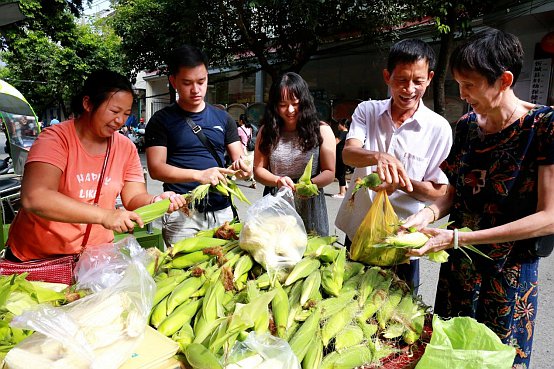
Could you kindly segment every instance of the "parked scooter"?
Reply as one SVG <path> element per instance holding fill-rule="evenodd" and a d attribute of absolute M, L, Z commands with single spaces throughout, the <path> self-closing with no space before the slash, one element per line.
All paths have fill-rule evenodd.
<path fill-rule="evenodd" d="M 138 152 L 144 152 L 145 150 L 145 129 L 141 128 L 132 128 L 128 136 L 135 145 L 137 148 Z"/>

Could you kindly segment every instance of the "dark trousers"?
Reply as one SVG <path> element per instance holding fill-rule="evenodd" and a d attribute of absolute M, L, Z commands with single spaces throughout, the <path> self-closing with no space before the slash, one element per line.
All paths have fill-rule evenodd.
<path fill-rule="evenodd" d="M 391 269 L 399 278 L 407 283 L 413 290 L 413 295 L 417 296 L 418 292 L 418 288 L 420 283 L 419 276 L 419 258 L 414 260 L 410 260 L 410 264 L 401 264 L 393 266 L 387 267 L 383 267 L 381 268 Z M 352 243 L 352 241 L 346 235 L 344 244 L 348 251 Z"/>

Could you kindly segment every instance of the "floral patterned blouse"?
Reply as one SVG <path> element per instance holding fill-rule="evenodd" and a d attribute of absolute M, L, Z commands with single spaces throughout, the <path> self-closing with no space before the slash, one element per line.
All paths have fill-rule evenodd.
<path fill-rule="evenodd" d="M 485 229 L 508 223 L 536 212 L 538 193 L 538 170 L 540 165 L 554 164 L 554 107 L 536 106 L 514 123 L 496 134 L 484 134 L 477 123 L 475 113 L 471 112 L 462 117 L 455 127 L 453 146 L 449 155 L 441 166 L 456 190 L 450 217 L 456 227 L 466 226 L 473 230 Z M 514 241 L 486 246 L 482 244 L 478 247 L 496 261 L 496 266 L 499 271 L 514 245 Z"/>

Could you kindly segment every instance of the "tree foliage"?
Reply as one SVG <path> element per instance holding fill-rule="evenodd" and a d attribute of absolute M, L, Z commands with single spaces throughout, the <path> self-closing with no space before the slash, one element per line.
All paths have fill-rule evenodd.
<path fill-rule="evenodd" d="M 247 73 L 260 68 L 274 77 L 285 71 L 299 71 L 315 55 L 322 52 L 324 45 L 354 37 L 365 37 L 375 43 L 394 35 L 393 27 L 399 25 L 408 16 L 413 16 L 411 7 L 392 0 L 160 0 L 119 0 L 112 24 L 117 33 L 123 38 L 123 46 L 128 54 L 128 63 L 133 70 L 147 69 L 152 70 L 164 64 L 165 56 L 169 50 L 186 42 L 203 48 L 210 56 L 213 65 L 220 67 L 238 65 L 242 71 Z"/>
<path fill-rule="evenodd" d="M 433 83 L 433 87 L 434 111 L 444 116 L 446 108 L 445 93 L 445 84 L 448 68 L 448 59 L 454 47 L 455 42 L 455 38 L 463 38 L 472 32 L 471 22 L 486 13 L 492 11 L 500 6 L 499 1 L 485 0 L 423 0 L 419 5 L 418 13 L 430 15 L 435 21 L 438 37 L 440 41 L 440 48 Z"/>
<path fill-rule="evenodd" d="M 69 114 L 68 103 L 81 86 L 85 75 L 95 68 L 106 68 L 123 72 L 124 67 L 120 49 L 120 39 L 101 19 L 92 25 L 78 23 L 74 13 L 82 9 L 81 1 L 47 0 L 27 0 L 21 9 L 27 17 L 25 21 L 3 29 L 4 41 L 3 50 L 0 57 L 6 64 L 1 74 L 24 95 L 39 115 L 46 109 L 53 106 L 60 106 L 65 115 Z"/>

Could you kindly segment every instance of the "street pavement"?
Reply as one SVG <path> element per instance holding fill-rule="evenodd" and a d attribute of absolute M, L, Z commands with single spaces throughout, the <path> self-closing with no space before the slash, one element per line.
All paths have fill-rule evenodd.
<path fill-rule="evenodd" d="M 541 259 L 539 270 L 539 306 L 537 316 L 531 365 L 532 369 L 554 369 L 554 348 L 551 341 L 554 334 L 554 255 L 547 258 Z M 433 307 L 438 279 L 439 265 L 422 258 L 420 266 L 420 282 L 419 293 L 426 304 Z M 332 195 L 338 192 L 338 182 L 335 182 L 324 188 L 331 233 L 338 236 L 341 244 L 344 240 L 344 233 L 334 226 L 335 218 L 342 200 L 333 198 Z M 256 189 L 249 188 L 250 182 L 236 181 L 247 198 L 252 202 L 262 198 L 263 186 L 259 184 Z M 162 192 L 161 182 L 151 179 L 148 175 L 147 185 L 150 193 L 155 194 Z M 239 215 L 243 219 L 249 206 L 239 201 L 237 205 Z M 140 158 L 146 168 L 146 163 L 143 153 Z M 438 224 L 443 223 L 447 219 L 442 219 Z"/>

